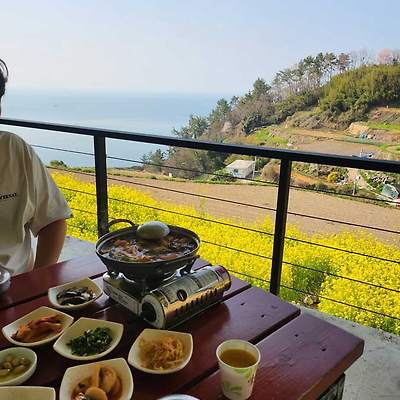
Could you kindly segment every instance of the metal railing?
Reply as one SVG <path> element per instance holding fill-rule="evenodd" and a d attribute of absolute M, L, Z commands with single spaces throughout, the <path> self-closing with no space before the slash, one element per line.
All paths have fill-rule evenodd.
<path fill-rule="evenodd" d="M 196 196 L 243 206 L 276 212 L 273 233 L 251 228 L 245 228 L 241 226 L 190 215 L 188 217 L 201 219 L 209 222 L 222 224 L 237 228 L 273 236 L 273 245 L 272 256 L 253 253 L 243 249 L 237 249 L 221 244 L 204 241 L 206 243 L 266 259 L 271 261 L 271 275 L 270 280 L 249 276 L 249 278 L 261 280 L 269 284 L 270 291 L 278 296 L 281 286 L 308 294 L 313 294 L 300 289 L 285 286 L 281 284 L 282 267 L 284 264 L 368 285 L 400 293 L 399 290 L 363 281 L 310 267 L 295 264 L 283 260 L 283 255 L 285 240 L 293 241 L 319 247 L 350 253 L 357 256 L 373 258 L 383 261 L 400 264 L 400 260 L 393 260 L 380 257 L 373 254 L 365 254 L 352 250 L 336 248 L 325 244 L 307 241 L 298 238 L 286 236 L 286 226 L 287 216 L 291 215 L 339 223 L 351 226 L 360 227 L 396 234 L 400 232 L 393 230 L 319 217 L 288 211 L 290 189 L 294 187 L 290 182 L 292 166 L 292 162 L 302 162 L 393 173 L 400 173 L 400 163 L 396 161 L 381 160 L 306 152 L 241 145 L 217 143 L 172 137 L 113 130 L 18 120 L 0 119 L 0 125 L 6 125 L 75 134 L 93 137 L 94 153 L 88 153 L 44 146 L 36 146 L 44 148 L 81 154 L 93 155 L 95 162 L 95 174 L 89 174 L 95 178 L 96 184 L 97 218 L 98 236 L 106 234 L 108 227 L 108 198 L 107 180 L 111 179 L 120 182 L 128 182 L 121 178 L 107 178 L 107 159 L 144 163 L 140 161 L 116 157 L 106 156 L 106 138 L 118 139 L 122 140 L 225 153 L 276 159 L 280 160 L 280 170 L 276 208 L 267 207 L 230 200 L 213 196 L 201 195 L 183 191 L 157 187 L 160 190 L 168 190 L 187 195 Z M 174 212 L 142 204 L 140 206 L 168 212 Z M 144 187 L 155 187 L 149 184 L 136 182 L 135 184 Z M 199 171 L 206 174 L 221 176 L 212 171 Z M 240 275 L 247 276 L 244 272 L 237 271 L 231 271 Z M 93 213 L 89 210 L 75 209 L 80 212 Z M 189 169 L 177 167 L 170 167 L 183 170 Z M 365 310 L 373 313 L 373 310 Z M 92 193 L 85 194 L 93 196 Z M 348 306 L 358 307 L 350 304 Z M 117 201 L 121 199 L 111 199 Z"/>

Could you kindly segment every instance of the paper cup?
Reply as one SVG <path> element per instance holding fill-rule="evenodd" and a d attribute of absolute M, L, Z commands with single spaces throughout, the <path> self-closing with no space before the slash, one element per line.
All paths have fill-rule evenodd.
<path fill-rule="evenodd" d="M 232 340 L 227 340 L 219 345 L 216 351 L 216 355 L 218 360 L 220 372 L 222 393 L 230 400 L 247 400 L 251 395 L 257 368 L 260 360 L 260 353 L 257 347 L 250 343 L 243 340 L 234 339 Z M 225 350 L 234 350 L 232 349 L 243 350 L 249 353 L 255 357 L 256 361 L 253 365 L 241 368 L 235 367 L 227 364 L 221 360 L 220 356 Z"/>

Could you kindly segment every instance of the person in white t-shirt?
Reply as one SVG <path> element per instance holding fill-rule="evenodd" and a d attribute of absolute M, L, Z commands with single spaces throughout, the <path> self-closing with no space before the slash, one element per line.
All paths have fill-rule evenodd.
<path fill-rule="evenodd" d="M 30 270 L 34 268 L 46 266 L 57 262 L 59 256 L 62 249 L 66 232 L 66 219 L 71 216 L 71 212 L 62 194 L 56 185 L 45 167 L 31 147 L 19 137 L 12 133 L 0 131 L 0 266 L 8 270 L 13 276 Z M 0 59 L 0 101 L 4 94 L 8 73 L 5 63 Z M 31 246 L 31 233 L 38 238 L 35 259 Z"/>

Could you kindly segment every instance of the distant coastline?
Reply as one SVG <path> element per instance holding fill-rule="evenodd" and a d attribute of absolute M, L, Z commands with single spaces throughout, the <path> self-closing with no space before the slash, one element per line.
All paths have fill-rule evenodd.
<path fill-rule="evenodd" d="M 2 116 L 11 118 L 59 123 L 166 135 L 172 135 L 173 128 L 179 128 L 187 123 L 190 114 L 207 115 L 211 111 L 220 95 L 194 94 L 137 94 L 124 92 L 102 91 L 81 91 L 27 90 L 10 88 L 4 98 Z M 73 135 L 3 126 L 0 129 L 15 132 L 21 136 L 29 143 L 33 145 L 45 146 L 92 153 L 92 142 L 91 138 L 79 137 L 78 141 Z M 118 157 L 139 160 L 143 155 L 160 147 L 139 143 L 128 143 L 121 141 L 109 140 L 108 145 L 108 155 Z M 79 167 L 89 167 L 94 165 L 93 157 L 52 150 L 36 147 L 37 152 L 46 165 L 52 160 L 61 160 L 70 166 Z M 114 160 L 108 160 L 109 167 L 130 167 L 135 164 Z"/>

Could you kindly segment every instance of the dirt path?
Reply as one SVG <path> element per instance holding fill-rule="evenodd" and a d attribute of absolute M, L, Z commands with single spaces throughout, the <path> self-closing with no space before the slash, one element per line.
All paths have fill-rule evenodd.
<path fill-rule="evenodd" d="M 116 182 L 110 178 L 109 184 L 125 184 L 147 193 L 158 200 L 195 207 L 199 211 L 205 211 L 217 217 L 227 217 L 239 222 L 253 222 L 262 220 L 267 215 L 274 219 L 276 213 L 262 208 L 275 208 L 276 204 L 277 191 L 275 187 L 239 184 L 235 185 L 221 185 L 174 181 L 127 177 L 115 177 L 129 182 L 127 183 Z M 291 189 L 290 193 L 289 212 L 297 213 L 368 226 L 374 226 L 379 228 L 400 231 L 400 210 L 351 200 L 307 191 Z M 342 224 L 292 215 L 288 215 L 288 223 L 296 225 L 303 231 L 311 233 L 336 233 L 342 231 L 352 231 L 357 228 Z M 400 236 L 376 230 L 362 229 L 386 241 L 400 246 Z M 241 205 L 213 199 L 199 197 L 195 195 L 204 196 L 234 201 L 244 204 Z M 81 180 L 92 180 L 90 177 L 74 174 Z M 172 190 L 190 193 L 186 194 L 169 191 Z"/>
<path fill-rule="evenodd" d="M 335 154 L 351 156 L 354 155 L 358 156 L 361 151 L 374 153 L 374 158 L 378 158 L 380 150 L 377 146 L 369 144 L 364 144 L 348 142 L 331 140 L 326 140 L 305 144 L 301 144 L 296 146 L 297 150 L 314 152 L 331 154 Z"/>

